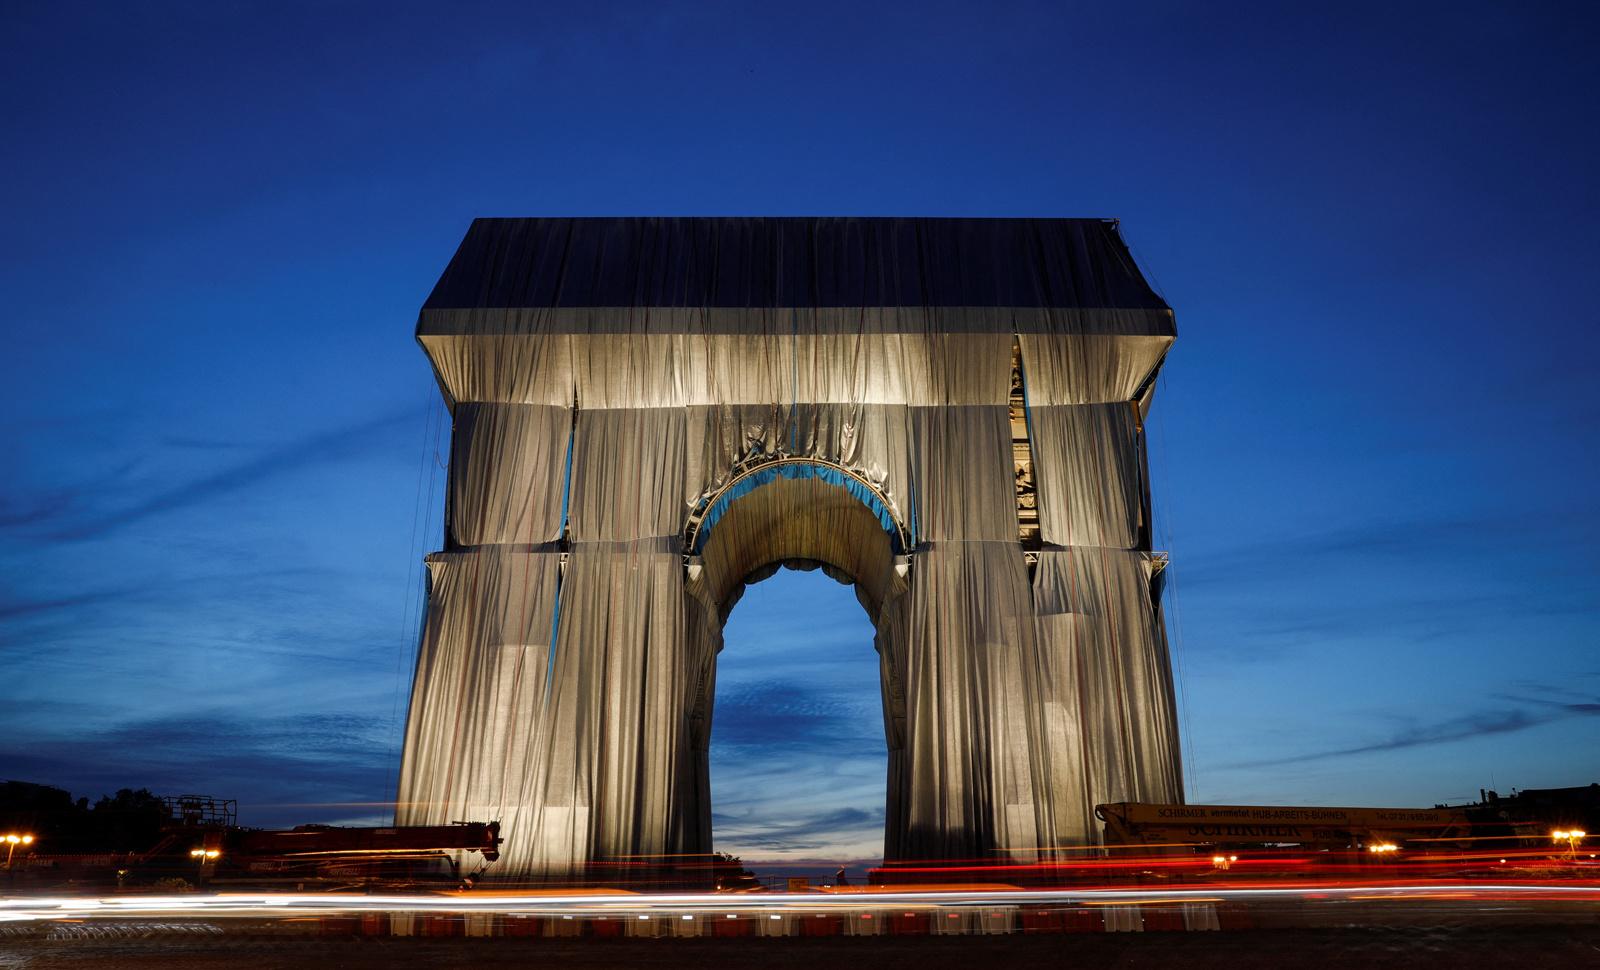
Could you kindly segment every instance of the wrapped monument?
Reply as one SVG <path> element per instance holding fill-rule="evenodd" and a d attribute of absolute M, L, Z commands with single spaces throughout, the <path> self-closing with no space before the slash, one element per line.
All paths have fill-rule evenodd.
<path fill-rule="evenodd" d="M 498 871 L 513 876 L 568 874 L 598 860 L 711 851 L 707 750 L 722 624 L 745 586 L 783 565 L 821 569 L 854 587 L 876 628 L 889 763 L 886 858 L 1032 860 L 1097 840 L 1096 803 L 1182 799 L 1173 687 L 1159 600 L 1162 559 L 1152 553 L 1143 425 L 1158 370 L 1175 334 L 1172 312 L 1144 281 L 1112 221 L 1061 219 L 765 218 L 477 219 L 422 310 L 417 332 L 453 414 L 445 549 L 429 556 L 429 601 L 406 729 L 398 824 L 500 819 L 506 841 Z"/>

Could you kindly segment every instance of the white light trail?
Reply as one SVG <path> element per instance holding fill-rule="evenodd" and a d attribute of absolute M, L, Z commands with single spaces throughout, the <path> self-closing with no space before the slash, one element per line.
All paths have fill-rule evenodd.
<path fill-rule="evenodd" d="M 283 917 L 332 916 L 368 913 L 483 914 L 580 918 L 608 917 L 725 918 L 795 915 L 893 914 L 903 912 L 969 912 L 984 908 L 1064 907 L 1106 905 L 1167 905 L 1279 899 L 1323 900 L 1360 898 L 1425 899 L 1451 896 L 1534 900 L 1557 895 L 1569 901 L 1600 902 L 1600 887 L 1592 883 L 1545 883 L 1458 883 L 1232 888 L 1215 887 L 1126 889 L 867 892 L 791 894 L 501 894 L 481 892 L 457 895 L 366 895 L 286 893 L 14 897 L 0 900 L 0 922 L 147 917 Z"/>

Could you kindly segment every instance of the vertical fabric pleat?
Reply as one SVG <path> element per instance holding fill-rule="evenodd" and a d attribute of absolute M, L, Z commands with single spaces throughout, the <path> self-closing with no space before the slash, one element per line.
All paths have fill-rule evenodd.
<path fill-rule="evenodd" d="M 575 541 L 621 541 L 679 535 L 686 513 L 686 411 L 678 408 L 639 408 L 618 410 L 579 411 L 574 435 L 572 489 L 569 501 L 570 530 Z"/>
<path fill-rule="evenodd" d="M 1173 341 L 1171 336 L 1115 335 L 1074 333 L 1056 334 L 1018 333 L 1030 405 L 1034 407 L 1123 402 L 1132 400 L 1153 377 Z"/>
<path fill-rule="evenodd" d="M 561 512 L 572 411 L 567 407 L 541 405 L 462 403 L 455 408 L 449 479 L 448 541 L 452 547 L 488 544 L 542 544 L 560 538 Z"/>
<path fill-rule="evenodd" d="M 550 727 L 540 748 L 544 823 L 538 831 L 537 858 L 544 869 L 569 870 L 588 860 L 665 855 L 697 850 L 687 837 L 700 831 L 698 821 L 683 817 L 701 798 L 695 764 L 699 750 L 687 717 L 701 671 L 711 661 L 704 651 L 715 646 L 691 637 L 680 554 L 663 543 L 574 543 L 562 591 L 562 621 L 555 654 L 548 718 Z"/>
<path fill-rule="evenodd" d="M 1120 800 L 1164 802 L 1182 799 L 1173 681 L 1165 640 L 1151 592 L 1150 557 L 1144 552 L 1096 548 L 1042 552 L 1034 580 L 1044 702 L 1076 714 L 1078 753 L 1052 765 L 1047 782 L 1056 793 L 1055 804 L 1091 806 Z M 1057 817 L 1060 834 L 1094 842 L 1092 814 L 1080 818 Z"/>
<path fill-rule="evenodd" d="M 912 574 L 904 662 L 905 721 L 903 825 L 899 843 L 887 847 L 891 858 L 975 858 L 1012 846 L 1033 847 L 1036 842 L 1026 693 L 1021 690 L 1026 670 L 1033 665 L 1032 609 L 1021 551 L 1013 540 L 936 543 L 920 551 Z"/>
<path fill-rule="evenodd" d="M 1138 413 L 1131 403 L 1031 407 L 1028 413 L 1037 500 L 1043 541 L 1050 544 L 1135 548 L 1145 521 L 1142 445 Z"/>
<path fill-rule="evenodd" d="M 538 792 L 532 787 L 539 757 L 534 750 L 544 731 L 547 666 L 555 615 L 559 559 L 558 554 L 514 552 L 494 548 L 469 554 L 439 553 L 429 559 L 429 604 L 410 705 L 399 788 L 397 822 L 403 825 L 435 825 L 463 819 L 499 820 L 506 831 L 533 832 L 537 826 Z M 534 864 L 527 839 L 508 839 L 502 860 L 509 871 L 525 871 Z"/>
<path fill-rule="evenodd" d="M 429 356 L 447 400 L 454 402 L 483 402 L 572 406 L 576 393 L 572 362 L 571 339 L 567 334 L 513 333 L 424 336 L 418 338 Z"/>
<path fill-rule="evenodd" d="M 1010 419 L 1005 405 L 935 408 L 928 407 L 910 408 L 910 427 L 913 446 L 916 534 L 919 541 L 976 540 L 1016 542 L 1018 536 Z"/>

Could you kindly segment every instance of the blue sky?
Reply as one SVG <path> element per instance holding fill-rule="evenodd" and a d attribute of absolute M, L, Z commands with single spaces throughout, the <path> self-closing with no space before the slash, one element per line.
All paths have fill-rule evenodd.
<path fill-rule="evenodd" d="M 1491 788 L 1566 786 L 1600 780 L 1595 421 L 1600 415 L 1594 267 L 1600 264 L 1594 7 L 1581 4 L 800 4 L 448 4 L 11 4 L 0 5 L 0 252 L 7 473 L 0 481 L 0 773 L 93 794 L 127 785 L 235 796 L 253 825 L 372 817 L 392 792 L 424 552 L 438 545 L 442 494 L 435 389 L 411 334 L 416 311 L 473 216 L 556 214 L 878 214 L 1115 216 L 1180 323 L 1151 423 L 1159 544 L 1170 549 L 1191 799 L 1426 804 Z M 881 723 L 868 623 L 847 590 L 816 574 L 784 573 L 752 590 L 729 621 L 713 753 L 718 845 L 757 858 L 870 856 L 883 812 Z"/>

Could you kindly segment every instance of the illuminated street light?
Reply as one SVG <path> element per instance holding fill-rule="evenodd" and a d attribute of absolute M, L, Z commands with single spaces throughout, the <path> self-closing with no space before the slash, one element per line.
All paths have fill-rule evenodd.
<path fill-rule="evenodd" d="M 1579 843 L 1588 835 L 1585 831 L 1576 829 L 1568 830 L 1554 830 L 1551 834 L 1553 842 L 1566 842 L 1569 847 L 1569 854 L 1576 859 Z"/>
<path fill-rule="evenodd" d="M 32 845 L 35 836 L 28 834 L 7 833 L 3 838 L 8 848 L 6 867 L 9 871 L 11 867 L 13 855 L 18 845 Z"/>
<path fill-rule="evenodd" d="M 205 868 L 208 862 L 213 862 L 221 855 L 220 850 L 198 847 L 190 850 L 190 856 L 197 861 L 199 867 L 197 881 L 203 884 L 205 873 Z"/>

